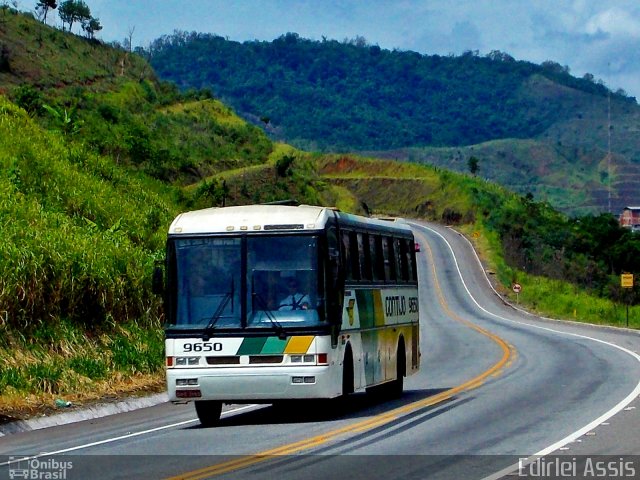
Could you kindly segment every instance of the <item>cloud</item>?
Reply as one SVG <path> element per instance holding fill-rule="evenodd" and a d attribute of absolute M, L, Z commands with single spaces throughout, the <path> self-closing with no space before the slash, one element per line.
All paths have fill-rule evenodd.
<path fill-rule="evenodd" d="M 615 7 L 599 12 L 586 22 L 585 28 L 588 33 L 605 32 L 615 35 L 628 36 L 634 38 L 640 37 L 640 20 L 636 17 L 635 19 L 633 12 Z"/>

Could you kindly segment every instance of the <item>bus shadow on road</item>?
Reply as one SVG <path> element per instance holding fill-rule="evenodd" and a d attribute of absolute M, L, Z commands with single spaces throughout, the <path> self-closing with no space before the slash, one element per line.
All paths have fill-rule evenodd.
<path fill-rule="evenodd" d="M 247 425 L 290 424 L 331 421 L 367 417 L 379 414 L 426 399 L 444 392 L 447 388 L 434 389 L 408 390 L 398 399 L 389 399 L 375 392 L 353 394 L 345 398 L 329 400 L 306 400 L 284 401 L 262 408 L 222 418 L 216 428 L 220 428 Z M 200 424 L 189 428 L 204 428 Z"/>

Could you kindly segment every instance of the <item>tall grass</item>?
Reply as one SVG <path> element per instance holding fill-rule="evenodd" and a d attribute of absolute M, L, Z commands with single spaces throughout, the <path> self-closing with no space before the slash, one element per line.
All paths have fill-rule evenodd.
<path fill-rule="evenodd" d="M 627 308 L 625 304 L 596 296 L 567 281 L 550 279 L 542 276 L 532 275 L 508 265 L 504 257 L 503 248 L 496 232 L 485 227 L 481 221 L 473 225 L 461 226 L 460 230 L 470 239 L 490 274 L 496 276 L 499 292 L 512 302 L 540 315 L 561 320 L 569 320 L 594 324 L 621 327 L 627 327 Z M 629 306 L 628 328 L 640 329 L 640 305 Z M 521 292 L 517 295 L 511 288 L 514 282 L 522 286 Z"/>
<path fill-rule="evenodd" d="M 529 275 L 518 271 L 518 281 L 523 287 L 518 299 L 512 291 L 509 295 L 512 301 L 518 300 L 523 305 L 542 315 L 558 319 L 571 320 L 595 324 L 622 327 L 627 327 L 627 305 L 607 299 L 595 297 L 567 282 Z M 628 327 L 636 329 L 640 328 L 640 305 L 629 306 Z"/>
<path fill-rule="evenodd" d="M 0 403 L 4 415 L 22 416 L 32 411 L 39 411 L 44 407 L 52 408 L 54 399 L 61 398 L 76 404 L 99 399 L 105 396 L 126 393 L 131 394 L 139 383 L 147 392 L 151 386 L 161 386 L 163 382 L 163 334 L 158 321 L 146 325 L 130 322 L 118 325 L 111 329 L 91 335 L 67 321 L 60 321 L 39 329 L 28 337 L 19 338 L 14 329 L 0 328 L 6 342 L 0 349 L 0 357 L 3 361 L 0 371 Z"/>
<path fill-rule="evenodd" d="M 104 157 L 97 156 L 78 144 L 66 142 L 59 134 L 44 131 L 22 110 L 0 97 L 0 363 L 0 401 L 3 411 L 23 411 L 52 396 L 64 396 L 77 400 L 130 388 L 134 378 L 149 376 L 147 383 L 157 383 L 162 367 L 163 350 L 160 302 L 150 291 L 151 272 L 155 259 L 161 257 L 168 224 L 179 208 L 172 200 L 173 190 L 154 181 L 126 171 Z"/>
<path fill-rule="evenodd" d="M 167 198 L 156 193 L 143 182 L 128 176 L 116 166 L 76 145 L 63 143 L 56 135 L 42 130 L 23 112 L 0 97 L 0 208 L 2 239 L 0 245 L 0 315 L 8 324 L 25 329 L 56 318 L 66 317 L 89 326 L 110 319 L 142 319 L 158 309 L 158 302 L 149 292 L 149 280 L 154 258 L 163 246 L 166 226 L 178 208 Z"/>

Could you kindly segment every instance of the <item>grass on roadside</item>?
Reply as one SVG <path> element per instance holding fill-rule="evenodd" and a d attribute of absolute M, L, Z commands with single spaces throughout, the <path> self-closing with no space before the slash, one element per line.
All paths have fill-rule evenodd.
<path fill-rule="evenodd" d="M 100 332 L 87 333 L 80 327 L 66 321 L 61 321 L 54 325 L 43 323 L 27 337 L 5 326 L 0 327 L 3 339 L 0 348 L 0 357 L 6 360 L 0 368 L 0 401 L 3 415 L 15 418 L 24 418 L 34 414 L 54 410 L 57 398 L 76 406 L 105 398 L 132 395 L 138 392 L 158 391 L 164 387 L 163 363 L 164 351 L 162 328 L 155 322 L 132 322 L 112 326 Z"/>
<path fill-rule="evenodd" d="M 608 299 L 595 297 L 567 282 L 529 275 L 518 271 L 518 283 L 523 287 L 517 299 L 515 293 L 509 292 L 510 299 L 514 304 L 517 300 L 523 306 L 534 312 L 548 317 L 565 320 L 570 320 L 600 325 L 627 327 L 627 306 Z M 640 306 L 629 306 L 629 328 L 640 329 Z"/>
<path fill-rule="evenodd" d="M 516 304 L 536 314 L 556 319 L 619 327 L 627 327 L 627 309 L 626 305 L 592 295 L 569 282 L 532 275 L 508 266 L 503 258 L 499 241 L 495 233 L 486 230 L 479 223 L 473 226 L 467 225 L 460 229 L 472 242 L 481 259 L 489 271 L 496 275 L 499 293 L 507 298 L 511 303 Z M 640 304 L 628 308 L 628 328 L 640 329 Z M 518 282 L 523 287 L 518 295 L 511 289 L 512 284 Z"/>

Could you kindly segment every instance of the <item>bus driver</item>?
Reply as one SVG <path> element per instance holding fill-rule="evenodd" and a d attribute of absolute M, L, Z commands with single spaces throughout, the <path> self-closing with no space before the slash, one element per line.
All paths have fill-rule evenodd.
<path fill-rule="evenodd" d="M 279 304 L 278 310 L 305 310 L 309 309 L 309 296 L 300 292 L 299 289 L 299 281 L 294 277 L 289 277 L 287 280 L 288 295 Z"/>

